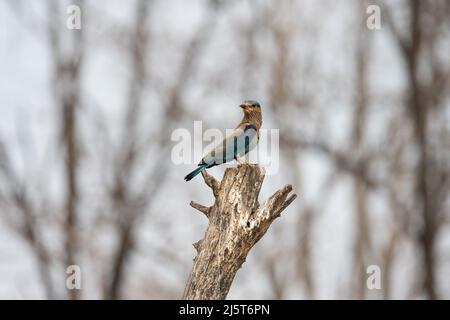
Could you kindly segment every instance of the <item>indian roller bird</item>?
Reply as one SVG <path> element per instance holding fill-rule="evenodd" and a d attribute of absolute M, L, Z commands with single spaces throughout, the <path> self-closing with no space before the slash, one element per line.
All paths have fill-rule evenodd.
<path fill-rule="evenodd" d="M 243 110 L 244 115 L 242 120 L 230 135 L 229 135 L 211 151 L 205 155 L 199 163 L 198 168 L 194 170 L 185 177 L 184 180 L 189 181 L 204 170 L 233 160 L 233 159 L 240 163 L 239 158 L 245 155 L 250 151 L 255 148 L 259 140 L 259 133 L 262 123 L 262 116 L 260 104 L 256 101 L 252 100 L 245 100 L 240 106 Z"/>

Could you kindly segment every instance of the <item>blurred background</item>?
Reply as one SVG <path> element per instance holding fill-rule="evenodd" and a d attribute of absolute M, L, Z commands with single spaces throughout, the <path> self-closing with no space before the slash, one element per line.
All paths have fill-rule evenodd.
<path fill-rule="evenodd" d="M 188 205 L 191 199 L 209 206 L 214 198 L 200 177 L 187 184 L 182 180 L 194 165 L 175 165 L 171 160 L 171 134 L 177 127 L 193 131 L 193 120 L 203 120 L 203 128 L 232 129 L 241 118 L 240 101 L 247 99 L 257 99 L 262 105 L 265 129 L 280 129 L 280 165 L 278 174 L 267 176 L 260 196 L 262 200 L 284 184 L 291 183 L 299 197 L 282 215 L 250 253 L 242 269 L 238 273 L 228 296 L 232 299 L 450 299 L 450 2 L 443 0 L 378 1 L 286 0 L 281 1 L 157 0 L 112 1 L 0 0 L 0 299 L 180 299 L 196 253 L 191 244 L 202 238 L 208 221 Z M 66 267 L 73 264 L 81 266 L 82 290 L 66 290 Z M 81 7 L 81 30 L 69 30 L 66 25 L 69 4 Z M 381 289 L 367 290 L 367 268 L 373 264 L 381 269 Z M 379 5 L 381 16 L 380 30 L 367 28 L 367 6 Z M 220 179 L 225 167 L 216 167 L 209 172 Z"/>

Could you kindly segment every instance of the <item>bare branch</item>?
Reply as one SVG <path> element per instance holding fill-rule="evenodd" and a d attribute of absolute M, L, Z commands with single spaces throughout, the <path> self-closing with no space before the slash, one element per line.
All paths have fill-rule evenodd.
<path fill-rule="evenodd" d="M 248 252 L 265 233 L 275 218 L 295 199 L 296 195 L 287 196 L 292 190 L 292 186 L 288 185 L 276 192 L 260 207 L 257 200 L 264 179 L 264 169 L 256 165 L 244 164 L 235 168 L 227 169 L 219 189 L 217 180 L 208 175 L 204 175 L 205 182 L 210 184 L 217 191 L 216 202 L 209 212 L 209 224 L 203 239 L 193 245 L 197 251 L 197 255 L 183 295 L 183 299 L 225 299 L 230 288 L 236 273 L 246 259 Z"/>
<path fill-rule="evenodd" d="M 193 244 L 193 245 L 197 252 L 200 252 L 200 248 L 202 244 L 203 240 L 200 240 L 194 243 Z"/>
<path fill-rule="evenodd" d="M 211 207 L 208 207 L 204 206 L 193 201 L 191 201 L 190 204 L 190 206 L 205 214 L 208 218 Z"/>

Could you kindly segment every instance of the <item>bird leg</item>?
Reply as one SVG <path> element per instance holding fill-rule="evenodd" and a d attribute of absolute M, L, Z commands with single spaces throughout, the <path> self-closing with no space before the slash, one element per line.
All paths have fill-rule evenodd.
<path fill-rule="evenodd" d="M 239 163 L 237 164 L 242 165 L 246 163 L 245 161 L 240 160 L 240 158 L 236 157 L 233 158 Z"/>

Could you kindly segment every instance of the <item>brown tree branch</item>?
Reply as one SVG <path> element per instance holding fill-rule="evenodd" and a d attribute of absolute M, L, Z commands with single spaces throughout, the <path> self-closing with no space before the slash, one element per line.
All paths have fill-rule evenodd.
<path fill-rule="evenodd" d="M 212 190 L 215 197 L 217 197 L 219 192 L 220 184 L 213 176 L 208 174 L 206 171 L 201 171 L 202 175 L 205 182 Z"/>
<path fill-rule="evenodd" d="M 208 218 L 211 207 L 208 207 L 204 206 L 193 201 L 191 201 L 190 206 L 205 214 Z"/>
<path fill-rule="evenodd" d="M 260 205 L 257 200 L 264 178 L 264 169 L 256 165 L 244 164 L 234 168 L 227 169 L 223 179 L 220 183 L 207 173 L 203 174 L 205 181 L 215 192 L 216 203 L 208 210 L 209 224 L 203 239 L 194 244 L 198 254 L 194 260 L 194 264 L 183 295 L 183 299 L 225 299 L 237 272 L 245 260 L 249 251 L 266 232 L 271 224 L 292 201 L 296 198 L 295 194 L 289 196 L 293 186 L 288 185 L 274 193 L 264 204 Z M 206 208 L 192 202 L 190 205 L 203 212 Z"/>
<path fill-rule="evenodd" d="M 83 59 L 83 34 L 82 29 L 78 30 L 69 37 L 71 43 L 75 49 L 67 57 L 63 53 L 63 48 L 66 44 L 58 26 L 49 21 L 49 38 L 54 65 L 53 74 L 53 89 L 56 97 L 56 103 L 58 107 L 61 142 L 65 152 L 64 162 L 65 188 L 66 188 L 64 228 L 65 242 L 64 246 L 65 254 L 64 262 L 66 267 L 71 265 L 78 264 L 76 256 L 79 249 L 79 239 L 77 233 L 79 221 L 78 205 L 80 196 L 79 183 L 79 165 L 81 144 L 79 134 L 79 123 L 77 110 L 80 106 L 81 88 L 80 81 L 81 66 Z M 49 3 L 49 7 L 50 21 L 55 21 L 54 18 L 59 16 L 63 9 L 57 3 Z M 71 289 L 68 293 L 70 299 L 78 299 L 80 296 L 80 291 Z M 80 0 L 75 2 L 80 7 L 83 1 Z"/>

